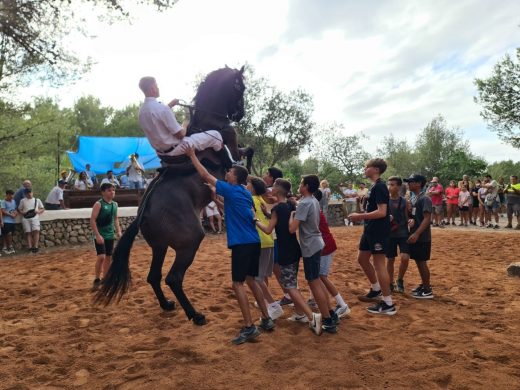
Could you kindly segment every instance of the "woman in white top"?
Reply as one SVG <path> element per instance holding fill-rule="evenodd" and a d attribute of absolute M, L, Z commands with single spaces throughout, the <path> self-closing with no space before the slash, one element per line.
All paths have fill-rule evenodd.
<path fill-rule="evenodd" d="M 86 173 L 84 171 L 80 173 L 78 180 L 75 181 L 74 186 L 75 190 L 80 190 L 84 191 L 85 190 L 89 190 L 93 188 L 93 184 L 91 180 Z"/>
<path fill-rule="evenodd" d="M 327 218 L 328 205 L 331 195 L 331 191 L 329 187 L 329 184 L 327 180 L 322 180 L 320 183 L 320 189 L 322 193 L 322 198 L 319 203 L 323 213 Z"/>

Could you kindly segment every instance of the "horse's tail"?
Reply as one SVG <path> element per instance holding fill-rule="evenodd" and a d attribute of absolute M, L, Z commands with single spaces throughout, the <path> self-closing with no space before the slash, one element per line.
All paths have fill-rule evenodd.
<path fill-rule="evenodd" d="M 115 299 L 118 303 L 128 290 L 131 284 L 131 273 L 129 267 L 129 255 L 135 238 L 139 231 L 140 218 L 136 218 L 130 225 L 119 240 L 112 256 L 112 262 L 107 274 L 104 278 L 100 288 L 94 297 L 94 303 L 108 305 Z"/>

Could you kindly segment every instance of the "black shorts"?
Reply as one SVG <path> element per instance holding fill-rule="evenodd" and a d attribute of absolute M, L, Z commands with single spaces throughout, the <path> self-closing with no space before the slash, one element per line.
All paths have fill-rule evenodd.
<path fill-rule="evenodd" d="M 96 250 L 97 255 L 100 255 L 111 256 L 113 252 L 114 240 L 104 239 L 104 244 L 98 244 L 94 239 L 94 242 Z"/>
<path fill-rule="evenodd" d="M 15 232 L 16 224 L 12 223 L 4 223 L 4 225 L 1 230 L 2 235 L 5 236 L 11 234 Z"/>
<path fill-rule="evenodd" d="M 321 249 L 314 254 L 309 257 L 303 257 L 304 271 L 306 281 L 312 281 L 318 279 L 320 276 L 320 271 Z"/>
<path fill-rule="evenodd" d="M 386 257 L 389 258 L 393 258 L 397 257 L 398 253 L 397 250 L 399 247 L 399 253 L 403 254 L 404 253 L 408 254 L 410 253 L 410 249 L 409 245 L 407 241 L 407 237 L 402 237 L 400 238 L 389 238 L 386 253 Z"/>
<path fill-rule="evenodd" d="M 359 246 L 359 251 L 369 251 L 373 254 L 385 254 L 387 250 L 388 244 L 388 237 L 384 238 L 372 236 L 365 233 L 363 233 L 360 239 Z"/>
<path fill-rule="evenodd" d="M 459 211 L 466 212 L 464 211 L 469 211 L 469 206 L 461 206 L 463 207 L 459 207 Z"/>
<path fill-rule="evenodd" d="M 425 261 L 430 260 L 431 248 L 431 241 L 427 241 L 429 242 L 417 242 L 414 244 L 410 244 L 410 258 L 416 261 Z"/>
<path fill-rule="evenodd" d="M 254 243 L 250 244 L 242 244 L 231 246 L 232 256 L 231 269 L 233 282 L 244 282 L 247 276 L 254 277 L 258 277 L 259 263 L 261 244 L 259 243 Z"/>

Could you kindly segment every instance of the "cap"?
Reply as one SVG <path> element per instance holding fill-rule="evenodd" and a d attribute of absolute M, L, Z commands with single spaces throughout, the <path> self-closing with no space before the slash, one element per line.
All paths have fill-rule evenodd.
<path fill-rule="evenodd" d="M 64 180 L 59 180 L 58 183 L 58 185 L 65 185 L 68 183 Z"/>
<path fill-rule="evenodd" d="M 425 185 L 427 180 L 426 179 L 425 177 L 419 174 L 412 174 L 407 178 L 403 179 L 404 182 L 408 182 L 408 183 L 412 182 L 419 183 L 422 185 Z"/>
<path fill-rule="evenodd" d="M 25 188 L 24 191 L 24 193 L 32 193 L 32 188 Z"/>

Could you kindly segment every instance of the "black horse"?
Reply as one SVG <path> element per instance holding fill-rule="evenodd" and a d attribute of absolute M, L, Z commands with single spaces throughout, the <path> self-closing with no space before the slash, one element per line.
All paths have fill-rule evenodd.
<path fill-rule="evenodd" d="M 183 281 L 185 273 L 192 263 L 199 246 L 205 235 L 199 217 L 200 210 L 211 201 L 211 193 L 198 174 L 193 170 L 179 174 L 178 170 L 173 167 L 164 170 L 150 185 L 138 210 L 137 217 L 123 234 L 114 251 L 110 268 L 101 287 L 93 300 L 98 303 L 108 304 L 115 298 L 118 302 L 129 289 L 131 278 L 129 267 L 129 258 L 131 247 L 139 229 L 153 252 L 152 262 L 147 280 L 151 285 L 162 309 L 169 311 L 175 309 L 175 303 L 166 298 L 161 288 L 162 268 L 168 247 L 174 248 L 176 254 L 174 262 L 165 279 L 166 284 L 170 287 L 189 319 L 198 325 L 206 324 L 205 316 L 195 310 L 183 289 Z M 226 67 L 209 74 L 199 86 L 194 101 L 188 134 L 213 129 L 219 130 L 234 160 L 238 160 L 240 155 L 235 129 L 231 125 L 232 121 L 238 122 L 244 115 L 244 103 L 243 96 L 245 88 L 243 74 L 244 68 L 237 70 Z M 208 163 L 205 167 L 217 178 L 223 179 L 226 171 L 224 165 Z M 252 156 L 248 155 L 248 166 Z"/>

